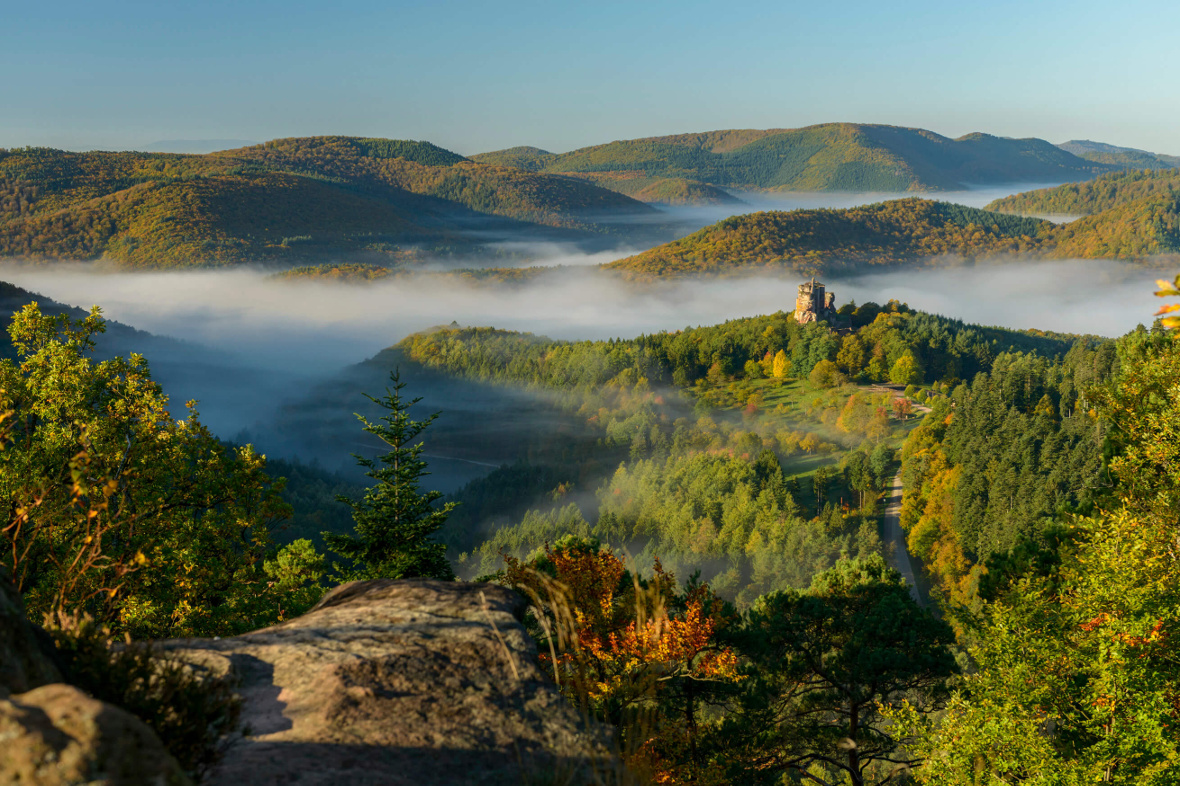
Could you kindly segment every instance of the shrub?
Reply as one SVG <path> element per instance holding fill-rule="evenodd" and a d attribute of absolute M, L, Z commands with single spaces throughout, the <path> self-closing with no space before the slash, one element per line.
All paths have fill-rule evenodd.
<path fill-rule="evenodd" d="M 848 380 L 838 369 L 835 363 L 830 360 L 825 359 L 816 364 L 809 376 L 809 380 L 812 385 L 818 388 L 829 388 L 839 386 Z"/>
<path fill-rule="evenodd" d="M 197 669 L 163 653 L 149 644 L 127 641 L 121 644 L 113 642 L 110 630 L 89 616 L 75 617 L 61 615 L 47 627 L 58 651 L 60 665 L 67 681 L 100 700 L 118 706 L 139 717 L 156 733 L 166 748 L 190 776 L 198 781 L 224 754 L 228 739 L 240 726 L 241 699 L 234 692 L 236 681 L 231 677 L 200 673 Z"/>

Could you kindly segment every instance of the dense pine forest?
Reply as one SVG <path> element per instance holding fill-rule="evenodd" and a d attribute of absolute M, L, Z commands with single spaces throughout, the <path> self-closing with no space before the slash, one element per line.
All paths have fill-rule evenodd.
<path fill-rule="evenodd" d="M 1174 315 L 1115 340 L 971 325 L 890 303 L 846 304 L 826 320 L 801 325 L 787 312 L 610 341 L 561 341 L 493 328 L 450 326 L 413 334 L 366 363 L 388 377 L 354 427 L 386 447 L 360 458 L 363 482 L 218 440 L 192 410 L 177 420 L 144 357 L 95 359 L 95 342 L 107 327 L 98 310 L 80 319 L 28 305 L 11 320 L 9 357 L 2 360 L 0 483 L 8 501 L 4 559 L 33 619 L 45 619 L 65 661 L 93 677 L 128 663 L 96 640 L 230 635 L 297 616 L 342 580 L 377 578 L 481 579 L 516 588 L 532 603 L 527 619 L 542 665 L 572 701 L 609 726 L 636 782 L 667 783 L 1172 783 L 1178 762 L 1174 714 L 1180 682 L 1170 643 L 1180 616 L 1180 586 L 1172 553 L 1179 501 L 1180 352 Z M 417 402 L 402 373 L 414 370 L 512 392 L 535 413 L 516 459 L 447 497 L 429 489 L 427 446 L 437 417 Z M 882 522 L 893 477 L 902 479 L 904 543 L 891 540 Z M 903 547 L 918 560 L 922 587 L 912 590 L 892 566 Z M 145 711 L 170 740 L 198 715 L 157 715 Z M 204 732 L 192 761 L 215 759 L 216 739 Z M 232 712 L 219 697 L 201 712 Z M 185 691 L 215 690 L 185 677 Z M 1180 297 L 1179 278 L 1159 293 Z"/>

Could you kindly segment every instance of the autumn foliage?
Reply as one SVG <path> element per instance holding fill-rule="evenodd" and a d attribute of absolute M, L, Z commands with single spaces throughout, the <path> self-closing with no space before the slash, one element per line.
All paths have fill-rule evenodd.
<path fill-rule="evenodd" d="M 695 752 L 701 725 L 700 697 L 715 687 L 738 681 L 737 654 L 717 641 L 717 634 L 732 618 L 732 612 L 704 585 L 691 583 L 683 594 L 677 593 L 675 579 L 656 561 L 651 577 L 645 580 L 627 570 L 622 560 L 595 540 L 567 537 L 526 561 L 507 556 L 502 580 L 533 599 L 532 625 L 541 642 L 541 660 L 553 670 L 554 678 L 566 693 L 590 712 L 619 728 L 624 752 L 633 767 L 650 773 L 656 783 L 682 783 L 699 766 Z"/>

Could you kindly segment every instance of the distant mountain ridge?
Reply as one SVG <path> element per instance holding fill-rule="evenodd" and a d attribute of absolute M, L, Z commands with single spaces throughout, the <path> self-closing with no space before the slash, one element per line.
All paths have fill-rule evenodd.
<path fill-rule="evenodd" d="M 317 262 L 347 254 L 394 262 L 423 248 L 454 254 L 506 239 L 591 243 L 606 248 L 654 223 L 659 213 L 641 202 L 584 181 L 475 162 L 426 142 L 345 137 L 279 139 L 260 145 L 203 155 L 101 152 L 77 153 L 41 148 L 0 150 L 0 258 L 103 260 L 138 267 Z"/>
<path fill-rule="evenodd" d="M 1056 146 L 1086 160 L 1129 168 L 1148 169 L 1168 169 L 1180 166 L 1180 156 L 1160 154 L 1134 148 L 1123 147 L 1087 140 L 1072 140 Z"/>
<path fill-rule="evenodd" d="M 796 129 L 728 130 L 618 141 L 558 154 L 536 148 L 519 147 L 471 156 L 474 161 L 587 179 L 609 188 L 622 188 L 633 179 L 676 179 L 703 186 L 784 191 L 869 191 L 886 192 L 960 190 L 972 185 L 1079 180 L 1117 169 L 1117 165 L 1085 160 L 1041 139 L 1011 139 L 974 132 L 954 140 L 924 129 L 869 124 L 831 123 Z"/>
<path fill-rule="evenodd" d="M 154 152 L 192 154 L 204 154 L 224 150 L 256 145 L 261 143 L 252 140 L 234 139 L 171 139 L 153 141 L 136 149 L 140 152 Z"/>

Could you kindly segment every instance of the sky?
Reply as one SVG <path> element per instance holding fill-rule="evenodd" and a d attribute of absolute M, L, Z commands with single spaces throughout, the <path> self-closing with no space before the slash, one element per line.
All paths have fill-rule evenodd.
<path fill-rule="evenodd" d="M 847 0 L 842 2 L 653 0 L 562 3 L 521 0 L 356 0 L 341 3 L 253 0 L 180 3 L 134 0 L 4 0 L 0 48 L 0 147 L 38 145 L 72 149 L 134 149 L 158 140 L 238 139 L 259 141 L 286 136 L 338 134 L 425 139 L 466 155 L 525 143 L 558 152 L 617 139 L 724 128 L 788 128 L 829 121 L 869 122 L 924 127 L 952 137 L 975 131 L 1060 142 L 1077 137 L 1180 155 L 1180 109 L 1174 81 L 1180 60 L 1173 33 L 1180 28 L 1180 3 L 1007 0 L 971 3 Z"/>

